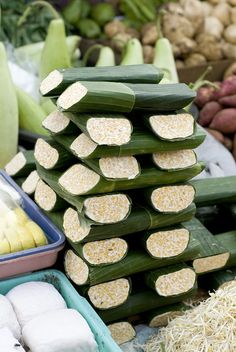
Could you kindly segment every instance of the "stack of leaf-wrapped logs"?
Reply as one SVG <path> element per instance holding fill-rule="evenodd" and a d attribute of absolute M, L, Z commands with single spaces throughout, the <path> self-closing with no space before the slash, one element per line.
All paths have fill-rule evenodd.
<path fill-rule="evenodd" d="M 34 197 L 37 203 L 63 230 L 71 246 L 65 255 L 65 272 L 82 293 L 87 297 L 106 323 L 121 321 L 131 315 L 138 314 L 164 305 L 179 302 L 196 292 L 196 274 L 193 268 L 184 263 L 194 261 L 200 251 L 200 243 L 182 222 L 191 220 L 195 212 L 194 198 L 196 190 L 188 181 L 201 172 L 204 166 L 198 162 L 193 149 L 204 141 L 204 133 L 195 124 L 193 117 L 183 109 L 194 99 L 195 93 L 184 84 L 157 85 L 163 74 L 152 65 L 138 65 L 136 66 L 101 68 L 77 68 L 52 71 L 41 83 L 41 94 L 53 98 L 59 108 L 44 120 L 43 125 L 51 134 L 51 138 L 46 140 L 38 139 L 35 148 L 35 156 L 38 173 L 41 179 L 37 184 Z M 126 324 L 111 329 L 121 335 Z"/>

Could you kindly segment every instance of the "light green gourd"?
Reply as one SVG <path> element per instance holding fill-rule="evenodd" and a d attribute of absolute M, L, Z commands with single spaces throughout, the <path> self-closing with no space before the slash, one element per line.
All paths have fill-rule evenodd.
<path fill-rule="evenodd" d="M 3 168 L 13 157 L 17 153 L 18 137 L 18 110 L 16 94 L 8 66 L 6 53 L 4 45 L 0 41 L 0 80 L 1 84 L 0 91 L 0 168 Z"/>
<path fill-rule="evenodd" d="M 158 38 L 155 45 L 154 53 L 154 57 L 153 64 L 160 69 L 162 69 L 164 73 L 164 77 L 163 78 L 160 82 L 160 84 L 175 83 L 179 83 L 179 80 L 176 68 L 175 61 L 171 45 L 168 39 L 163 37 L 163 35 L 161 29 L 161 19 L 163 14 L 162 11 L 159 15 L 159 16 L 157 24 L 158 32 Z"/>
<path fill-rule="evenodd" d="M 45 78 L 50 72 L 56 69 L 63 68 L 67 68 L 71 66 L 70 57 L 67 46 L 66 40 L 65 25 L 63 19 L 55 19 L 50 22 L 47 35 L 41 57 L 39 75 L 41 80 Z"/>

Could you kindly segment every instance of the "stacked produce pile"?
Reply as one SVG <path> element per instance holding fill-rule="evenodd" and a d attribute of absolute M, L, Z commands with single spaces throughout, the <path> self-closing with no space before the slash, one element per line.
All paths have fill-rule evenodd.
<path fill-rule="evenodd" d="M 232 153 L 236 161 L 236 158 L 236 85 L 236 76 L 228 76 L 222 83 L 215 82 L 215 87 L 211 86 L 204 86 L 199 89 L 195 101 L 200 110 L 199 119 L 198 121 L 200 125 L 204 126 L 217 140 L 226 146 Z"/>
<path fill-rule="evenodd" d="M 204 64 L 207 62 L 225 59 L 236 59 L 236 4 L 235 0 L 229 0 L 220 2 L 213 0 L 206 1 L 194 0 L 182 0 L 177 3 L 172 1 L 164 6 L 166 13 L 163 19 L 162 30 L 165 37 L 171 42 L 176 61 L 177 68 L 189 67 Z M 129 25 L 128 21 L 122 21 L 115 19 L 107 24 L 104 30 L 106 35 L 118 49 L 121 41 L 125 42 L 131 38 L 137 38 L 141 40 L 145 57 L 145 63 L 151 63 L 155 54 L 155 45 L 158 35 L 155 18 L 149 19 L 138 31 L 133 29 L 134 27 L 133 22 Z"/>
<path fill-rule="evenodd" d="M 204 139 L 204 133 L 195 126 L 193 117 L 182 109 L 194 99 L 194 93 L 184 84 L 157 85 L 162 78 L 162 74 L 155 66 L 144 65 L 127 67 L 66 69 L 54 71 L 41 83 L 41 93 L 45 96 L 57 97 L 58 110 L 52 113 L 44 120 L 43 125 L 51 134 L 51 139 L 38 139 L 34 154 L 40 179 L 37 184 L 34 197 L 39 206 L 49 214 L 63 229 L 71 246 L 65 255 L 65 271 L 74 283 L 89 299 L 106 323 L 123 319 L 128 316 L 182 300 L 196 291 L 196 275 L 193 269 L 183 263 L 196 258 L 200 250 L 200 243 L 181 222 L 190 220 L 195 212 L 194 198 L 195 194 L 194 187 L 186 182 L 201 172 L 204 167 L 198 162 L 192 149 L 201 144 Z M 131 296 L 131 282 L 133 287 Z"/>

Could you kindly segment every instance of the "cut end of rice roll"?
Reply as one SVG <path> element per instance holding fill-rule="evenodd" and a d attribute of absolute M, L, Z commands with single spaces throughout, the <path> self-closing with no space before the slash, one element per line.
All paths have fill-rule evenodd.
<path fill-rule="evenodd" d="M 130 290 L 130 284 L 128 279 L 122 278 L 116 280 L 96 285 L 90 287 L 88 291 L 88 295 L 91 302 L 96 308 L 101 309 L 108 309 L 116 307 L 124 303 L 128 298 Z"/>
<path fill-rule="evenodd" d="M 184 169 L 192 166 L 197 163 L 197 158 L 195 153 L 194 152 L 194 151 L 189 149 L 189 150 L 167 151 L 154 153 L 153 156 L 153 160 L 157 167 L 158 167 L 164 170 L 169 170 Z"/>
<path fill-rule="evenodd" d="M 152 129 L 160 138 L 168 140 L 179 139 L 190 137 L 194 132 L 194 120 L 193 116 L 187 113 L 180 113 L 182 114 L 164 115 L 154 115 L 149 118 L 149 122 Z"/>
<path fill-rule="evenodd" d="M 139 163 L 138 162 L 136 158 L 132 156 L 125 156 L 123 157 L 108 157 L 99 159 L 99 165 L 100 169 L 104 176 L 104 177 L 114 179 L 133 179 L 139 175 L 140 171 Z"/>
<path fill-rule="evenodd" d="M 113 145 L 119 146 L 127 143 L 130 141 L 132 130 L 132 126 L 129 120 L 124 118 L 109 118 L 90 118 L 87 122 L 86 128 L 88 132 L 91 139 L 99 145 Z"/>
<path fill-rule="evenodd" d="M 100 176 L 96 173 L 85 166 L 81 164 L 75 164 L 62 174 L 62 175 L 59 179 L 59 183 L 63 189 L 64 189 L 69 193 L 73 195 L 81 195 L 91 190 L 96 186 L 100 179 Z"/>
<path fill-rule="evenodd" d="M 193 266 L 197 274 L 203 273 L 219 269 L 224 267 L 226 264 L 229 258 L 230 254 L 228 253 L 224 253 L 216 255 L 215 255 L 208 257 L 195 259 L 193 262 Z"/>
<path fill-rule="evenodd" d="M 164 313 L 163 313 L 156 316 L 151 319 L 149 323 L 149 327 L 154 328 L 162 327 L 163 326 L 167 326 L 169 322 L 179 316 L 183 315 L 184 312 L 182 311 L 169 311 Z"/>
<path fill-rule="evenodd" d="M 150 235 L 146 241 L 146 246 L 148 251 L 153 257 L 158 258 L 164 258 L 176 256 L 180 254 L 187 248 L 189 241 L 190 237 L 188 229 L 172 229 L 174 230 L 161 231 L 155 232 Z"/>
<path fill-rule="evenodd" d="M 59 157 L 59 152 L 48 143 L 44 140 L 40 138 L 36 141 L 34 154 L 35 158 L 39 164 L 41 166 L 45 168 L 46 169 L 50 169 L 54 167 L 58 161 Z"/>
<path fill-rule="evenodd" d="M 71 151 L 80 158 L 85 158 L 89 156 L 96 150 L 97 146 L 97 144 L 83 133 L 76 138 L 70 146 Z"/>
<path fill-rule="evenodd" d="M 79 242 L 83 240 L 89 233 L 90 232 L 90 228 L 84 224 L 82 222 L 79 217 L 78 212 L 72 208 L 68 208 L 65 212 L 64 214 L 63 221 L 63 226 L 66 237 L 72 241 L 73 242 Z"/>
<path fill-rule="evenodd" d="M 63 80 L 63 76 L 58 70 L 54 70 L 41 82 L 40 89 L 41 94 L 44 95 L 48 94 L 51 91 L 60 85 Z"/>
<path fill-rule="evenodd" d="M 57 101 L 57 105 L 61 108 L 65 110 L 69 109 L 71 107 L 83 99 L 86 95 L 88 91 L 88 89 L 82 84 L 78 82 L 76 82 L 72 84 L 67 88 L 65 90 L 59 97 Z"/>
<path fill-rule="evenodd" d="M 112 264 L 118 262 L 123 259 L 127 252 L 128 248 L 127 242 L 120 238 L 112 238 L 112 239 L 90 242 L 84 244 L 83 249 L 83 257 L 89 264 L 93 265 Z"/>
<path fill-rule="evenodd" d="M 57 111 L 54 111 L 47 116 L 42 123 L 42 126 L 49 131 L 56 134 L 61 132 L 64 131 L 69 124 L 70 122 L 69 118 L 62 113 L 62 112 L 55 110 Z"/>
<path fill-rule="evenodd" d="M 83 285 L 87 283 L 89 275 L 89 269 L 86 263 L 78 256 L 71 250 L 67 250 L 64 261 L 65 272 L 73 282 L 77 285 Z"/>
<path fill-rule="evenodd" d="M 22 185 L 22 187 L 23 191 L 29 195 L 31 195 L 35 192 L 36 188 L 37 185 L 40 179 L 40 178 L 36 170 L 33 170 L 25 180 Z"/>
<path fill-rule="evenodd" d="M 130 211 L 131 203 L 129 199 L 126 195 L 122 194 L 109 194 L 104 196 L 98 196 L 87 198 L 84 203 L 85 211 L 86 216 L 95 221 L 101 223 L 105 224 L 116 223 L 123 220 L 128 216 Z"/>
<path fill-rule="evenodd" d="M 177 186 L 166 186 L 158 188 L 153 191 L 151 195 L 151 201 L 155 209 L 161 212 L 170 213 L 176 213 L 181 211 L 185 209 L 193 202 L 195 194 L 195 190 L 193 186 L 189 185 L 179 185 Z"/>
<path fill-rule="evenodd" d="M 21 152 L 19 152 L 7 163 L 5 167 L 5 171 L 6 171 L 8 175 L 13 176 L 16 174 L 26 165 L 27 161 L 23 153 Z"/>
<path fill-rule="evenodd" d="M 194 287 L 196 279 L 196 274 L 192 269 L 188 268 L 185 268 L 180 270 L 164 275 L 158 277 L 155 283 L 155 288 L 157 293 L 161 296 L 166 296 L 164 297 L 179 295 L 189 291 Z"/>
<path fill-rule="evenodd" d="M 107 326 L 111 333 L 111 335 L 114 341 L 119 345 L 120 345 L 127 342 L 132 340 L 136 335 L 135 329 L 133 327 L 129 322 L 116 322 L 118 323 L 114 323 Z"/>
<path fill-rule="evenodd" d="M 52 188 L 47 185 L 44 181 L 40 180 L 39 180 L 37 184 L 34 197 L 35 201 L 39 206 L 41 208 L 46 211 L 51 211 L 54 207 L 56 203 L 57 199 L 57 195 Z"/>

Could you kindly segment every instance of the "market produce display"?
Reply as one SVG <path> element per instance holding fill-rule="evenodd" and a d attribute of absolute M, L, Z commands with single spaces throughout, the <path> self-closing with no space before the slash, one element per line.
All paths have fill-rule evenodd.
<path fill-rule="evenodd" d="M 31 281 L 16 286 L 9 291 L 6 296 L 0 295 L 0 302 L 1 312 L 6 314 L 1 314 L 0 329 L 0 334 L 1 338 L 0 345 L 3 351 L 7 351 L 11 352 L 16 351 L 24 351 L 29 349 L 33 352 L 38 352 L 44 350 L 45 352 L 54 351 L 58 352 L 75 350 L 93 352 L 97 351 L 97 344 L 94 336 L 87 322 L 77 310 L 68 308 L 64 299 L 53 285 L 45 282 Z"/>
<path fill-rule="evenodd" d="M 2 281 L 3 290 L 0 296 L 0 351 L 41 352 L 94 352 L 124 350 L 122 344 L 128 342 L 128 350 L 135 351 L 140 348 L 146 352 L 204 351 L 229 352 L 236 350 L 234 328 L 236 257 L 236 176 L 196 178 L 206 168 L 203 176 L 213 174 L 216 161 L 204 156 L 206 163 L 198 160 L 198 145 L 204 151 L 205 129 L 228 149 L 236 160 L 236 64 L 232 62 L 223 75 L 223 66 L 236 59 L 236 0 L 220 1 L 181 0 L 175 3 L 162 0 L 114 0 L 105 2 L 97 0 L 29 1 L 21 0 L 18 5 L 4 0 L 1 6 L 0 51 L 0 71 L 2 79 L 0 95 L 0 168 L 4 168 L 0 178 L 0 277 L 4 278 L 50 266 L 65 272 L 75 288 L 56 270 L 36 273 L 28 276 Z M 182 73 L 189 72 L 199 65 L 198 70 L 206 71 L 194 82 L 185 85 Z M 157 328 L 150 339 L 140 344 L 139 323 L 144 329 Z M 215 142 L 220 159 L 222 149 L 233 160 L 228 151 Z M 58 258 L 58 251 L 64 248 L 65 236 L 67 240 L 65 249 Z M 12 194 L 6 187 L 12 185 Z M 31 198 L 26 197 L 19 187 Z"/>
<path fill-rule="evenodd" d="M 122 320 L 131 315 L 144 312 L 157 307 L 181 301 L 196 292 L 196 273 L 191 267 L 183 264 L 184 261 L 192 261 L 197 257 L 201 246 L 194 234 L 198 227 L 188 230 L 188 222 L 185 226 L 179 224 L 192 218 L 195 210 L 194 201 L 195 191 L 192 185 L 186 182 L 202 171 L 203 165 L 198 162 L 192 149 L 204 141 L 204 133 L 198 129 L 191 115 L 181 110 L 193 100 L 194 94 L 187 86 L 179 84 L 161 86 L 157 84 L 162 78 L 160 71 L 153 66 L 143 66 L 134 84 L 131 73 L 138 66 L 111 67 L 109 76 L 113 82 L 100 82 L 104 75 L 104 69 L 98 67 L 89 72 L 86 68 L 77 68 L 60 71 L 54 71 L 42 81 L 41 92 L 48 96 L 57 94 L 58 111 L 51 113 L 42 124 L 51 134 L 51 139 L 37 141 L 34 152 L 39 180 L 36 185 L 34 197 L 39 206 L 63 229 L 71 246 L 65 255 L 65 271 L 70 278 L 90 301 L 107 323 Z M 142 291 L 137 290 L 135 274 L 142 275 Z M 150 82 L 141 83 L 146 71 Z M 134 246 L 134 233 L 146 231 L 135 236 L 138 247 Z M 170 105 L 179 112 L 168 111 Z M 69 81 L 63 81 L 63 76 L 68 77 Z M 164 245 L 168 240 L 168 248 Z M 134 336 L 131 332 L 127 336 Z M 114 324 L 113 331 L 117 330 Z M 122 326 L 118 325 L 118 331 Z"/>
<path fill-rule="evenodd" d="M 235 3 L 231 1 L 222 2 L 191 0 L 184 0 L 177 3 L 171 2 L 161 6 L 165 11 L 162 22 L 162 31 L 164 36 L 171 42 L 172 48 L 176 61 L 177 68 L 192 67 L 204 64 L 210 61 L 215 61 L 225 59 L 235 59 L 235 45 L 236 43 L 234 35 L 235 31 Z M 151 12 L 149 7 L 154 5 L 149 2 L 139 6 L 150 14 L 149 20 L 139 21 L 135 29 L 133 21 L 116 19 L 106 24 L 104 31 L 115 49 L 119 50 L 126 42 L 132 38 L 139 39 L 142 45 L 145 63 L 152 63 L 155 56 L 155 43 L 161 34 L 156 25 L 156 18 L 160 11 L 160 7 L 156 8 L 154 7 Z M 137 15 L 134 10 L 128 14 Z M 131 2 L 126 1 L 131 6 Z M 139 2 L 135 2 L 134 7 Z"/>
<path fill-rule="evenodd" d="M 236 111 L 235 109 L 236 105 L 236 76 L 228 76 L 223 82 L 215 82 L 215 86 L 204 86 L 199 89 L 195 101 L 200 110 L 198 122 L 210 133 L 229 150 L 231 151 L 236 161 L 236 121 L 235 117 Z"/>

